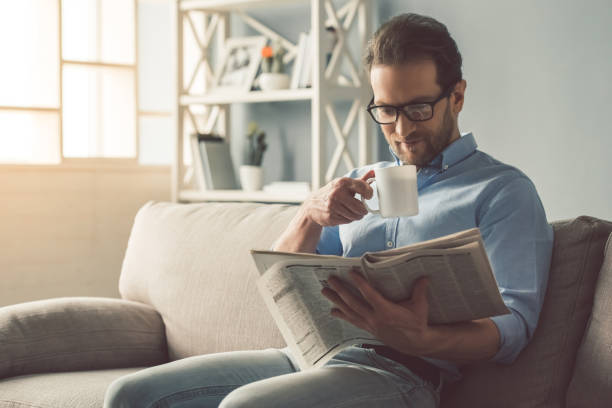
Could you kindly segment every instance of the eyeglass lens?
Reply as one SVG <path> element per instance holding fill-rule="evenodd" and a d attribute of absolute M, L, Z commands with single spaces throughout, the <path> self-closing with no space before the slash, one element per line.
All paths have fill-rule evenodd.
<path fill-rule="evenodd" d="M 417 121 L 429 120 L 432 116 L 433 111 L 431 106 L 427 104 L 416 104 L 414 105 L 408 105 L 402 108 L 401 109 L 410 120 Z M 387 124 L 394 123 L 398 117 L 398 108 L 389 106 L 383 106 L 379 107 L 375 107 L 370 111 L 378 123 Z"/>

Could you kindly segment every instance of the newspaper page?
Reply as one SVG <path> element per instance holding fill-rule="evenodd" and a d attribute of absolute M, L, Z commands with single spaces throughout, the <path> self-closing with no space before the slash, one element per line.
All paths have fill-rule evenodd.
<path fill-rule="evenodd" d="M 337 260 L 324 259 L 314 260 L 301 259 L 278 262 L 268 269 L 257 282 L 258 288 L 279 329 L 301 368 L 319 367 L 323 365 L 342 349 L 352 345 L 364 343 L 380 343 L 373 335 L 341 319 L 331 316 L 330 311 L 335 305 L 321 294 L 322 288 L 327 286 L 329 276 L 336 276 L 352 288 L 357 296 L 362 296 L 350 283 L 349 272 L 352 268 L 361 271 L 361 260 L 357 258 L 347 258 L 340 265 Z"/>
<path fill-rule="evenodd" d="M 373 257 L 370 259 L 384 259 L 423 249 L 444 249 L 455 248 L 473 242 L 479 242 L 484 246 L 478 227 L 447 235 L 442 237 L 397 248 L 375 252 L 368 252 L 363 255 Z"/>
<path fill-rule="evenodd" d="M 504 303 L 482 246 L 477 241 L 456 248 L 442 249 L 424 249 L 383 260 L 379 258 L 372 260 L 370 256 L 363 256 L 364 271 L 370 283 L 390 300 L 398 301 L 410 298 L 415 281 L 422 277 L 428 277 L 429 324 L 442 324 L 466 321 L 510 313 Z"/>
<path fill-rule="evenodd" d="M 417 250 L 426 248 L 431 249 L 443 249 L 456 247 L 481 239 L 478 227 L 452 234 L 443 237 L 398 248 L 376 252 L 368 252 L 363 256 L 369 256 L 371 260 L 385 259 Z M 252 257 L 261 276 L 274 264 L 289 258 L 293 259 L 298 258 L 306 260 L 333 259 L 339 260 L 344 258 L 340 256 L 328 255 L 322 255 L 310 253 L 298 253 L 264 250 L 251 250 Z"/>
<path fill-rule="evenodd" d="M 321 294 L 321 289 L 325 286 L 330 275 L 336 276 L 352 288 L 355 295 L 361 297 L 347 273 L 352 269 L 358 269 L 374 287 L 390 300 L 395 301 L 407 299 L 411 296 L 414 284 L 420 277 L 428 277 L 429 324 L 441 324 L 472 320 L 497 315 L 510 313 L 502 299 L 488 260 L 478 228 L 436 239 L 396 249 L 364 254 L 361 258 L 352 258 L 267 251 L 250 251 L 261 275 L 257 285 L 283 336 L 302 368 L 318 367 L 324 364 L 343 348 L 359 343 L 380 343 L 371 334 L 329 314 L 334 305 Z"/>

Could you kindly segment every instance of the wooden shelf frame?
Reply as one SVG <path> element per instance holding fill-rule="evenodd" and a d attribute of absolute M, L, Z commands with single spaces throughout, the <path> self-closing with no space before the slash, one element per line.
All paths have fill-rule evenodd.
<path fill-rule="evenodd" d="M 214 131 L 230 139 L 230 117 L 229 106 L 234 103 L 255 103 L 301 101 L 309 101 L 311 113 L 311 190 L 316 190 L 333 178 L 341 162 L 349 169 L 369 163 L 371 155 L 370 143 L 373 127 L 368 121 L 364 107 L 371 97 L 364 72 L 358 68 L 359 56 L 353 57 L 347 43 L 349 30 L 356 25 L 361 49 L 365 48 L 371 31 L 370 20 L 371 0 L 345 0 L 337 10 L 331 0 L 176 0 L 177 66 L 177 106 L 176 116 L 177 130 L 176 149 L 172 179 L 172 195 L 174 201 L 235 201 L 298 202 L 285 196 L 260 192 L 255 194 L 241 191 L 195 191 L 189 185 L 194 170 L 184 165 L 183 146 L 189 139 L 185 134 L 185 120 L 189 120 L 193 128 L 205 134 Z M 209 61 L 208 51 L 215 41 L 216 49 L 222 49 L 224 42 L 229 36 L 229 13 L 235 13 L 249 26 L 273 41 L 279 41 L 289 51 L 285 56 L 285 62 L 290 62 L 297 53 L 297 46 L 245 13 L 249 8 L 271 6 L 293 2 L 301 2 L 310 4 L 311 20 L 310 32 L 314 47 L 313 58 L 312 86 L 307 88 L 237 93 L 217 93 L 211 90 L 215 72 Z M 185 82 L 183 42 L 186 35 L 192 35 L 201 51 L 201 55 L 189 78 Z M 335 27 L 338 40 L 327 65 L 325 51 L 322 46 L 326 28 L 329 24 Z M 351 108 L 348 116 L 342 126 L 338 121 L 334 103 L 340 101 L 351 102 Z M 348 138 L 356 133 L 358 140 L 358 157 L 353 158 L 348 149 Z M 326 137 L 333 137 L 337 144 L 331 160 L 327 162 Z M 198 75 L 203 76 L 204 93 L 197 94 L 191 90 Z M 203 19 L 203 28 L 198 32 L 194 23 L 195 18 Z M 200 107 L 202 117 L 198 121 L 193 111 L 196 106 Z M 348 78 L 340 74 L 342 62 L 348 69 Z"/>
<path fill-rule="evenodd" d="M 276 192 L 254 191 L 252 192 L 240 190 L 214 190 L 210 191 L 192 190 L 183 190 L 179 192 L 179 201 L 184 202 L 213 201 L 231 202 L 248 201 L 270 203 L 286 203 L 297 204 L 302 202 L 307 198 L 308 194 L 304 193 L 286 192 Z"/>

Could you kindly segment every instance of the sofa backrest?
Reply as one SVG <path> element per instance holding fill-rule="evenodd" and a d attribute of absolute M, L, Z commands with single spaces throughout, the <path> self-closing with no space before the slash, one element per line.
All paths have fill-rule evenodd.
<path fill-rule="evenodd" d="M 249 253 L 249 249 L 269 249 L 285 228 L 297 210 L 297 206 L 241 203 L 177 204 L 149 202 L 138 211 L 129 240 L 120 278 L 120 291 L 123 298 L 151 305 L 160 313 L 165 325 L 170 360 L 214 352 L 284 346 L 284 342 L 257 291 L 255 281 L 258 275 Z"/>
<path fill-rule="evenodd" d="M 612 223 L 584 216 L 573 220 L 553 223 L 554 231 L 554 245 L 547 291 L 538 326 L 531 341 L 512 365 L 482 363 L 465 367 L 463 380 L 445 387 L 441 407 L 506 407 L 510 408 L 533 407 L 564 407 L 567 387 L 570 383 L 577 351 L 592 309 L 594 290 L 603 259 L 605 242 L 612 231 Z"/>
<path fill-rule="evenodd" d="M 574 371 L 567 395 L 567 408 L 578 408 L 587 406 L 591 408 L 608 408 L 612 403 L 612 273 L 612 234 L 608 240 L 603 264 L 600 271 L 595 292 L 593 309 L 585 333 L 578 351 Z"/>

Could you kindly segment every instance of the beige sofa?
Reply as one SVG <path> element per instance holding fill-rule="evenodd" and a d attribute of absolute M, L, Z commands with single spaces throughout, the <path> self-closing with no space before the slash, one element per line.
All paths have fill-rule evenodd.
<path fill-rule="evenodd" d="M 189 204 L 148 203 L 137 214 L 126 252 L 119 284 L 122 299 L 84 298 L 63 298 L 26 303 L 0 308 L 0 408 L 101 407 L 106 387 L 115 379 L 144 367 L 199 354 L 221 351 L 283 346 L 283 342 L 255 288 L 256 273 L 248 252 L 252 248 L 269 248 L 296 212 L 296 206 L 228 203 Z M 612 292 L 612 245 L 602 266 L 605 245 L 612 228 L 612 223 L 588 217 L 580 217 L 574 220 L 554 223 L 555 245 L 547 294 L 538 329 L 533 340 L 512 366 L 485 363 L 466 368 L 464 380 L 446 387 L 442 403 L 443 407 L 575 407 L 612 406 L 612 307 L 609 299 Z"/>

